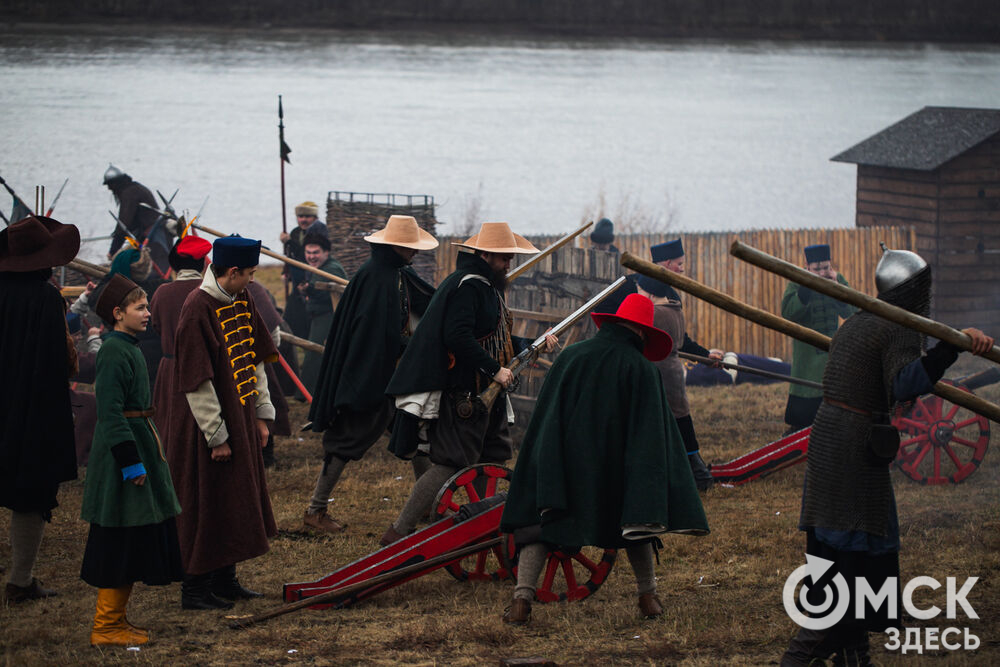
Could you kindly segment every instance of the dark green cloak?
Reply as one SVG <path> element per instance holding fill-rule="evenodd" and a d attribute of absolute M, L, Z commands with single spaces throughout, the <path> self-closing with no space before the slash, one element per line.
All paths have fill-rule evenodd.
<path fill-rule="evenodd" d="M 500 528 L 509 533 L 518 528 L 541 524 L 542 540 L 553 545 L 621 548 L 636 543 L 622 538 L 622 527 L 637 524 L 660 524 L 670 531 L 705 535 L 709 529 L 677 425 L 670 411 L 657 368 L 641 354 L 641 340 L 627 328 L 605 322 L 596 337 L 570 346 L 558 357 L 546 377 L 520 450 Z"/>
<path fill-rule="evenodd" d="M 368 411 L 375 409 L 386 399 L 385 390 L 406 342 L 402 331 L 411 311 L 419 316 L 425 311 L 434 288 L 420 278 L 390 246 L 372 245 L 372 256 L 359 269 L 346 288 L 335 312 L 326 344 L 310 414 L 314 430 L 321 431 L 328 427 L 339 410 Z M 406 302 L 402 300 L 401 286 L 406 295 Z"/>

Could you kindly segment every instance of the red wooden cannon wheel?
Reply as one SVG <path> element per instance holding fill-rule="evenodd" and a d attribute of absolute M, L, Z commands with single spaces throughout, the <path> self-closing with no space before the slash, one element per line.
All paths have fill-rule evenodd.
<path fill-rule="evenodd" d="M 459 471 L 447 481 L 438 494 L 433 507 L 436 516 L 443 517 L 456 513 L 463 504 L 474 502 L 496 495 L 500 491 L 506 491 L 511 470 L 498 464 L 478 464 Z M 459 581 L 496 581 L 511 578 L 511 572 L 505 549 L 496 546 L 475 554 L 444 568 Z"/>
<path fill-rule="evenodd" d="M 917 399 L 907 414 L 897 414 L 893 422 L 900 432 L 901 444 L 895 463 L 908 477 L 922 484 L 935 485 L 960 483 L 976 470 L 982 461 L 988 448 L 990 436 L 990 427 L 988 419 L 933 395 L 926 395 Z M 955 384 L 960 390 L 969 391 L 965 386 Z"/>
<path fill-rule="evenodd" d="M 596 547 L 585 547 L 574 553 L 559 551 L 550 552 L 543 574 L 542 581 L 536 589 L 536 600 L 542 603 L 561 601 L 577 601 L 588 597 L 602 585 L 612 570 L 616 556 L 616 549 L 600 549 Z"/>

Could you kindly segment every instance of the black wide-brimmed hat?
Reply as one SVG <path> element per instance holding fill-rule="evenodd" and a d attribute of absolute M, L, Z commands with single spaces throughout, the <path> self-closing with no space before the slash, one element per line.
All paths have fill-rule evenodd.
<path fill-rule="evenodd" d="M 64 265 L 76 257 L 80 247 L 80 232 L 74 225 L 61 223 L 51 218 L 40 216 L 29 216 L 0 231 L 0 271 L 15 272 L 29 272 Z"/>

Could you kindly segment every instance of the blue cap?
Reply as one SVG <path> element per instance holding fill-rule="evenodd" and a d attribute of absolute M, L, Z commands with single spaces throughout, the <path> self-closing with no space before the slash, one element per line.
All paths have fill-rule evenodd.
<path fill-rule="evenodd" d="M 650 247 L 651 260 L 655 263 L 678 258 L 684 256 L 684 251 L 682 241 L 680 238 L 677 239 Z"/>
<path fill-rule="evenodd" d="M 213 264 L 218 267 L 242 269 L 258 265 L 261 245 L 261 241 L 235 236 L 217 238 L 213 244 Z"/>
<path fill-rule="evenodd" d="M 831 260 L 830 247 L 828 244 L 814 244 L 816 245 L 805 246 L 804 251 L 807 263 L 815 263 L 827 261 Z"/>
<path fill-rule="evenodd" d="M 640 273 L 637 282 L 638 287 L 648 294 L 657 297 L 664 297 L 673 296 L 674 291 L 670 285 Z"/>

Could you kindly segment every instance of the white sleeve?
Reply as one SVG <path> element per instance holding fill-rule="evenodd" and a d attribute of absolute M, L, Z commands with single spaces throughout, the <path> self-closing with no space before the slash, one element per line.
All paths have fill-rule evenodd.
<path fill-rule="evenodd" d="M 206 439 L 209 448 L 213 448 L 225 443 L 229 437 L 228 430 L 223 419 L 220 401 L 210 380 L 206 380 L 193 392 L 189 392 L 185 395 L 195 420 Z"/>
<path fill-rule="evenodd" d="M 271 402 L 264 363 L 258 363 L 255 368 L 255 375 L 257 379 L 255 386 L 258 393 L 256 399 L 255 405 L 257 418 L 268 421 L 274 421 L 276 414 L 276 410 Z"/>

